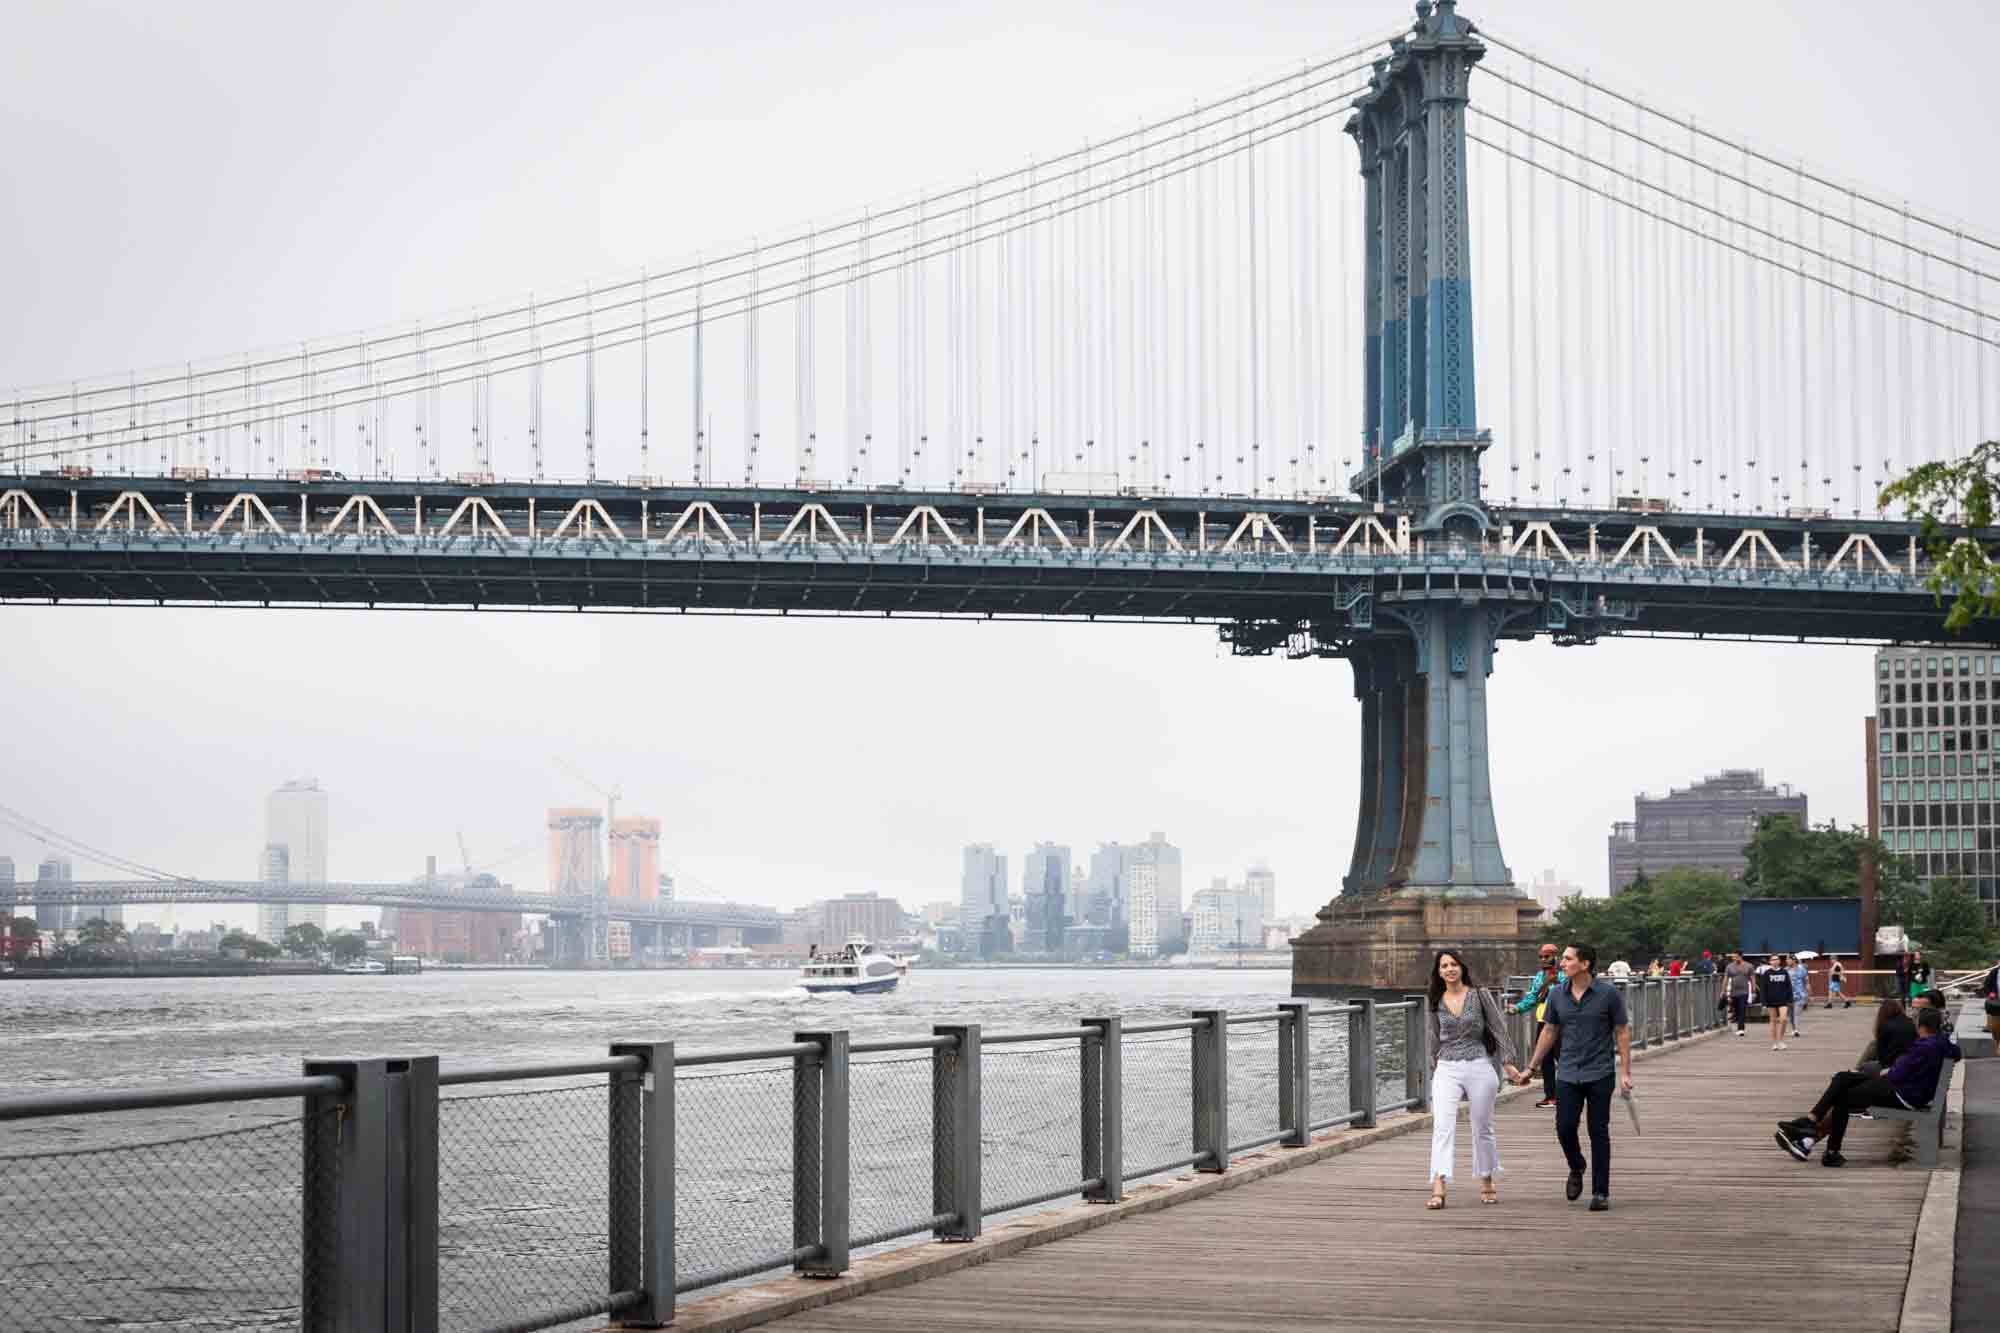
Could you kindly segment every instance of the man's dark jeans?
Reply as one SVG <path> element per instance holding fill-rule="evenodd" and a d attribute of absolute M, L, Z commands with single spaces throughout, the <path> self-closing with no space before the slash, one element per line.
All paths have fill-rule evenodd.
<path fill-rule="evenodd" d="M 1813 1109 L 1812 1118 L 1816 1121 L 1827 1118 L 1830 1122 L 1826 1140 L 1826 1151 L 1839 1153 L 1852 1111 L 1875 1107 L 1903 1108 L 1903 1104 L 1887 1080 L 1878 1074 L 1866 1074 L 1856 1071 L 1839 1071 L 1833 1075 L 1823 1095 Z"/>
<path fill-rule="evenodd" d="M 1739 1032 L 1745 1031 L 1749 998 L 1747 994 L 1730 996 L 1729 1001 L 1731 1018 Z"/>
<path fill-rule="evenodd" d="M 1611 1155 L 1609 1126 L 1611 1099 L 1616 1085 L 1616 1074 L 1608 1074 L 1589 1083 L 1558 1082 L 1556 1123 L 1558 1139 L 1571 1170 L 1580 1172 L 1587 1166 L 1578 1137 L 1579 1120 L 1588 1106 L 1588 1129 L 1592 1149 L 1588 1165 L 1591 1172 L 1591 1194 L 1608 1196 Z"/>

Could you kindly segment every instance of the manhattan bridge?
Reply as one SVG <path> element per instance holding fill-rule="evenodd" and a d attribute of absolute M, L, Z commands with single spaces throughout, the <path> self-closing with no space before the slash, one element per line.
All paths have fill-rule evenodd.
<path fill-rule="evenodd" d="M 1345 896 L 1512 894 L 1492 809 L 1487 744 L 1488 679 L 1507 640 L 1642 635 L 1879 643 L 1940 638 L 1943 621 L 1916 524 L 1877 509 L 1880 488 L 1923 461 L 1959 458 L 2000 428 L 2000 240 L 1613 87 L 1462 15 L 1455 0 L 1419 0 L 1413 23 L 1119 134 L 987 176 L 591 285 L 511 299 L 413 324 L 19 390 L 0 409 L 0 598 L 46 603 L 477 608 L 1206 622 L 1239 654 L 1346 658 L 1363 711 L 1362 799 Z M 1999 730 L 1948 734 L 1948 749 L 1985 751 Z"/>

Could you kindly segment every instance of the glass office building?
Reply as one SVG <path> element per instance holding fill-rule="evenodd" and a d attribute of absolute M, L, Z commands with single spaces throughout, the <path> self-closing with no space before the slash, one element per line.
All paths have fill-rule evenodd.
<path fill-rule="evenodd" d="M 2000 781 L 2000 655 L 1937 645 L 1881 648 L 1875 654 L 1876 708 L 1867 725 L 1870 827 L 1895 853 L 1911 858 L 1923 879 L 1954 877 L 1964 881 L 1984 903 L 1989 921 L 2000 922 L 2000 870 L 1996 869 L 1995 787 Z"/>

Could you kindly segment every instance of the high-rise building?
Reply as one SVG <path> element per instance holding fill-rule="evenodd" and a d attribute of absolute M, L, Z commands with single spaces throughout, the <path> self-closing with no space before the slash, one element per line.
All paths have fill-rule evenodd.
<path fill-rule="evenodd" d="M 258 906 L 256 935 L 268 943 L 282 945 L 284 936 L 291 923 L 291 905 L 283 903 L 263 903 Z M 277 886 L 287 885 L 290 880 L 288 848 L 282 844 L 271 844 L 266 846 L 259 878 L 261 883 Z"/>
<path fill-rule="evenodd" d="M 287 781 L 266 798 L 263 847 L 259 863 L 259 879 L 268 877 L 270 847 L 283 847 L 287 860 L 287 883 L 320 885 L 328 882 L 328 796 L 315 778 Z M 321 905 L 292 905 L 284 913 L 284 925 L 312 924 L 325 931 L 327 910 Z M 263 933 L 264 909 L 260 908 L 259 936 L 272 943 L 282 943 L 283 924 L 274 936 Z"/>
<path fill-rule="evenodd" d="M 1125 860 L 1129 875 L 1142 866 L 1153 867 L 1153 933 L 1159 952 L 1173 952 L 1181 946 L 1181 924 L 1183 903 L 1181 850 L 1166 840 L 1163 832 L 1153 831 L 1145 842 L 1126 848 Z M 1128 908 L 1128 918 L 1135 939 L 1140 929 L 1137 908 Z"/>
<path fill-rule="evenodd" d="M 1069 901 L 1072 853 L 1069 846 L 1043 842 L 1035 845 L 1025 858 L 1022 885 L 1024 928 L 1021 944 L 1025 950 L 1059 953 L 1063 946 L 1063 930 L 1072 918 L 1076 906 Z"/>
<path fill-rule="evenodd" d="M 548 810 L 550 841 L 549 891 L 556 895 L 593 896 L 605 878 L 601 845 L 604 817 L 603 812 L 587 807 L 559 807 Z"/>
<path fill-rule="evenodd" d="M 11 857 L 0 855 L 0 915 L 9 915 L 16 904 L 16 879 L 15 864 Z"/>
<path fill-rule="evenodd" d="M 612 820 L 609 832 L 610 870 L 608 891 L 610 896 L 648 900 L 658 899 L 660 892 L 659 850 L 662 822 L 655 818 L 627 816 Z"/>
<path fill-rule="evenodd" d="M 2000 771 L 2000 655 L 1935 645 L 1886 647 L 1875 652 L 1875 713 L 1866 726 L 1869 829 L 1895 854 L 1910 858 L 1923 880 L 1957 878 L 1982 901 L 1989 923 L 2000 924 L 2000 818 L 1995 817 Z"/>
<path fill-rule="evenodd" d="M 1121 927 L 1127 924 L 1127 903 L 1126 866 L 1129 849 L 1118 842 L 1102 843 L 1091 855 L 1086 888 L 1079 923 L 1105 927 Z"/>
<path fill-rule="evenodd" d="M 35 906 L 34 915 L 38 928 L 45 933 L 70 929 L 76 924 L 76 908 L 51 903 Z M 37 866 L 37 884 L 67 884 L 74 880 L 72 865 L 68 858 L 52 854 Z"/>
<path fill-rule="evenodd" d="M 1584 896 L 1584 889 L 1579 885 L 1560 879 L 1554 869 L 1545 869 L 1527 888 L 1527 892 L 1544 910 L 1544 921 L 1551 919 L 1550 915 L 1559 909 L 1565 899 Z"/>
<path fill-rule="evenodd" d="M 1160 954 L 1160 924 L 1162 919 L 1159 902 L 1160 865 L 1147 859 L 1132 866 L 1129 877 L 1128 898 L 1130 917 L 1128 952 L 1132 958 L 1154 958 Z M 1175 921 L 1178 928 L 1178 910 L 1176 906 Z"/>
<path fill-rule="evenodd" d="M 1684 866 L 1707 869 L 1738 877 L 1746 866 L 1743 851 L 1762 816 L 1790 815 L 1803 827 L 1808 824 L 1808 797 L 1787 785 L 1767 786 L 1762 770 L 1735 769 L 1713 775 L 1685 789 L 1672 789 L 1664 798 L 1641 794 L 1635 797 L 1635 820 L 1616 823 L 1608 840 L 1609 890 L 1616 897 L 1643 872 L 1650 875 L 1669 868 Z"/>
<path fill-rule="evenodd" d="M 975 941 L 982 956 L 1011 951 L 1012 941 L 1009 926 L 1009 897 L 1006 857 L 996 851 L 992 844 L 967 845 L 963 853 L 960 905 L 961 926 L 968 942 Z"/>
<path fill-rule="evenodd" d="M 1259 864 L 1246 871 L 1244 886 L 1245 890 L 1259 895 L 1263 917 L 1266 922 L 1275 922 L 1278 916 L 1275 874 L 1269 867 Z"/>
<path fill-rule="evenodd" d="M 886 949 L 902 932 L 903 913 L 898 901 L 870 891 L 849 893 L 813 904 L 807 911 L 809 927 L 806 941 L 822 950 L 838 950 L 851 938 L 858 936 Z"/>

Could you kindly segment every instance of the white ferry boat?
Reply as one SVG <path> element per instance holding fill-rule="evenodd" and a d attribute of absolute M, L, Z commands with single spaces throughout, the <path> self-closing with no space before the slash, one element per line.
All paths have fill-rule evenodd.
<path fill-rule="evenodd" d="M 810 993 L 839 992 L 858 994 L 878 993 L 893 990 L 907 970 L 894 956 L 880 950 L 862 938 L 849 939 L 843 950 L 811 956 L 802 969 L 800 984 Z"/>

